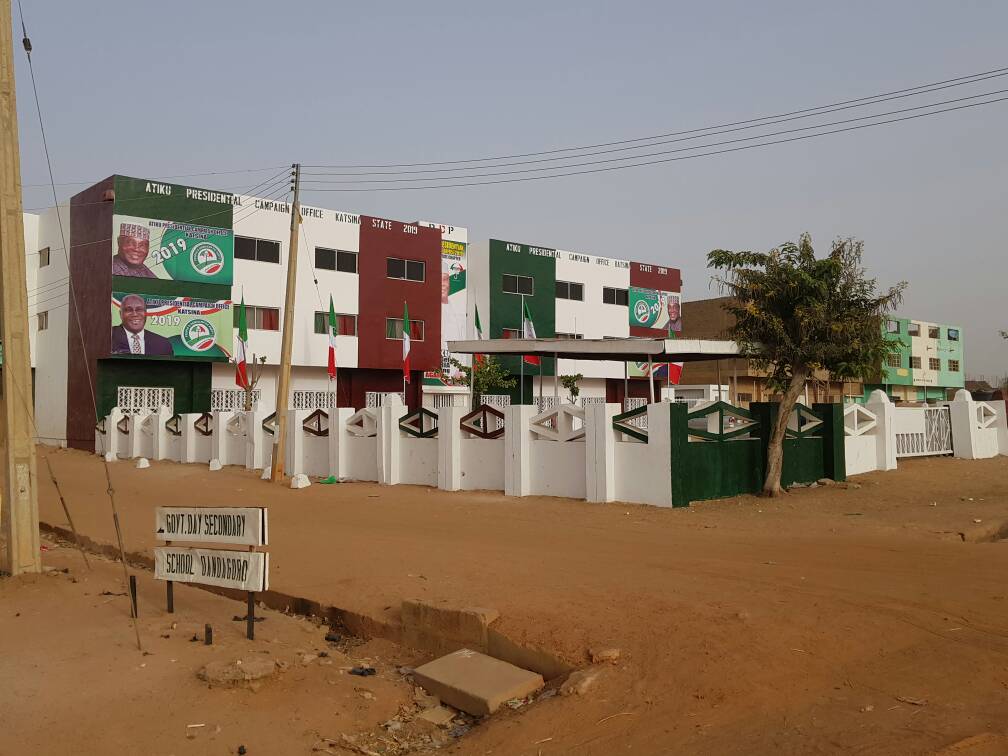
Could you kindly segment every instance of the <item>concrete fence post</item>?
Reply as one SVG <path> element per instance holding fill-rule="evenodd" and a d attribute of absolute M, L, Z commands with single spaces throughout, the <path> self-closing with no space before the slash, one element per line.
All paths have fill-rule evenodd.
<path fill-rule="evenodd" d="M 130 417 L 129 424 L 129 432 L 126 439 L 125 457 L 133 459 L 144 456 L 143 451 L 144 446 L 143 442 L 144 431 L 143 427 L 145 421 L 151 413 L 136 413 Z"/>
<path fill-rule="evenodd" d="M 241 461 L 248 470 L 263 469 L 263 442 L 262 437 L 264 433 L 261 429 L 261 421 L 266 415 L 256 410 L 242 412 L 246 427 L 246 432 L 244 448 L 244 456 Z"/>
<path fill-rule="evenodd" d="M 211 459 L 217 459 L 222 466 L 230 463 L 228 451 L 227 423 L 233 413 L 229 412 L 214 411 L 212 414 Z"/>
<path fill-rule="evenodd" d="M 461 489 L 462 472 L 461 465 L 461 449 L 462 431 L 460 427 L 460 421 L 465 408 L 449 406 L 438 409 L 438 489 L 450 491 L 457 491 Z"/>
<path fill-rule="evenodd" d="M 997 429 L 997 446 L 998 454 L 1003 455 L 1008 455 L 1008 416 L 1006 416 L 1006 409 L 1008 406 L 1004 400 L 992 400 L 987 403 L 996 411 L 996 418 L 993 426 Z"/>
<path fill-rule="evenodd" d="M 875 415 L 876 425 L 873 434 L 876 440 L 876 470 L 893 470 L 897 468 L 895 420 L 896 408 L 884 391 L 876 389 L 870 395 L 865 405 L 866 409 Z"/>
<path fill-rule="evenodd" d="M 119 407 L 113 407 L 105 419 L 105 430 L 104 434 L 96 434 L 96 454 L 103 455 L 111 453 L 113 459 L 118 457 L 119 444 L 118 441 L 120 435 L 117 426 L 123 416 Z"/>
<path fill-rule="evenodd" d="M 194 427 L 195 420 L 200 417 L 200 413 L 188 413 L 180 415 L 180 428 L 181 432 L 180 441 L 180 462 L 184 464 L 189 464 L 197 461 L 197 433 Z"/>
<path fill-rule="evenodd" d="M 649 487 L 649 499 L 643 503 L 659 506 L 674 506 L 671 470 L 672 440 L 672 424 L 670 402 L 658 402 L 647 405 L 648 427 L 647 458 L 649 470 L 644 473 L 654 482 Z M 634 474 L 632 470 L 627 472 Z"/>
<path fill-rule="evenodd" d="M 621 410 L 620 405 L 615 403 L 608 404 L 590 404 L 585 409 L 586 483 L 586 499 L 590 502 L 602 503 L 615 500 L 615 446 L 617 442 L 617 435 L 612 426 L 612 420 Z"/>
<path fill-rule="evenodd" d="M 305 431 L 303 427 L 304 421 L 311 412 L 307 410 L 294 409 L 288 410 L 287 431 L 287 447 L 285 451 L 285 464 L 287 475 L 292 476 L 298 474 L 305 473 Z"/>
<path fill-rule="evenodd" d="M 987 455 L 981 453 L 979 445 L 979 426 L 977 416 L 977 408 L 978 404 L 966 389 L 961 389 L 955 393 L 953 401 L 949 403 L 953 448 L 953 453 L 956 458 L 971 459 L 977 459 Z"/>
<path fill-rule="evenodd" d="M 163 460 L 169 458 L 169 449 L 170 435 L 165 426 L 166 422 L 174 415 L 173 410 L 162 406 L 156 413 L 154 420 L 152 447 L 152 454 L 151 458 L 154 460 Z"/>
<path fill-rule="evenodd" d="M 331 474 L 338 478 L 345 478 L 347 473 L 347 442 L 348 434 L 346 428 L 346 423 L 355 411 L 351 408 L 342 407 L 329 410 L 329 463 Z"/>
<path fill-rule="evenodd" d="M 399 428 L 399 422 L 402 416 L 406 414 L 407 409 L 397 395 L 387 395 L 378 414 L 378 471 L 379 482 L 389 485 L 399 484 L 401 480 L 401 451 L 400 446 L 401 432 Z"/>
<path fill-rule="evenodd" d="M 529 429 L 531 419 L 537 413 L 535 405 L 512 405 L 507 408 L 505 414 L 505 496 L 522 496 L 529 495 L 531 488 L 531 476 L 530 459 L 532 435 Z"/>

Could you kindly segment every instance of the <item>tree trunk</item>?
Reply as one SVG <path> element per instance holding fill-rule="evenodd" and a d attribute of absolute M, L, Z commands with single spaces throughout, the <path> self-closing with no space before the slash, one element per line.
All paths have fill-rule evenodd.
<path fill-rule="evenodd" d="M 762 493 L 766 496 L 778 496 L 782 493 L 781 480 L 783 461 L 783 444 L 790 415 L 796 404 L 803 390 L 808 373 L 805 369 L 796 369 L 790 382 L 782 397 L 774 427 L 771 434 L 768 446 L 766 476 Z"/>

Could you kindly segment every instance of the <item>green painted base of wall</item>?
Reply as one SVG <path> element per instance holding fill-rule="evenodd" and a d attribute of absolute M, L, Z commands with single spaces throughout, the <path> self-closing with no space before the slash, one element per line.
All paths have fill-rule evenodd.
<path fill-rule="evenodd" d="M 98 361 L 97 378 L 98 417 L 105 417 L 117 403 L 117 391 L 119 386 L 169 387 L 174 389 L 175 413 L 201 413 L 210 411 L 211 364 L 207 362 L 182 362 L 162 360 L 143 360 L 131 359 L 106 359 Z"/>

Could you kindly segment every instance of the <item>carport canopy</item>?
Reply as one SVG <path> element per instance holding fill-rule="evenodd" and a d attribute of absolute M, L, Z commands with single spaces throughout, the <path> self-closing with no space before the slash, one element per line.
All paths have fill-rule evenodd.
<path fill-rule="evenodd" d="M 529 355 L 577 360 L 595 360 L 627 362 L 649 360 L 653 362 L 687 362 L 715 360 L 740 356 L 740 351 L 736 342 L 727 340 L 671 339 L 628 337 L 605 339 L 559 339 L 555 338 L 462 340 L 448 342 L 448 351 L 463 354 L 514 355 Z"/>

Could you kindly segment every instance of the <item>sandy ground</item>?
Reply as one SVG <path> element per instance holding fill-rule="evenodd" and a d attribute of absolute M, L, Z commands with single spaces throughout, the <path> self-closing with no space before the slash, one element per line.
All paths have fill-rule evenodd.
<path fill-rule="evenodd" d="M 590 647 L 619 646 L 623 655 L 585 696 L 559 697 L 489 721 L 450 747 L 463 754 L 737 753 L 1008 754 L 1008 544 L 979 541 L 1008 520 L 1008 458 L 972 462 L 948 459 L 902 461 L 899 471 L 858 477 L 859 488 L 802 489 L 776 501 L 742 497 L 673 510 L 535 497 L 513 500 L 496 493 L 448 494 L 423 487 L 346 484 L 292 491 L 234 467 L 210 474 L 204 467 L 157 463 L 143 471 L 126 462 L 113 463 L 112 474 L 128 551 L 152 549 L 154 505 L 252 504 L 269 506 L 273 588 L 393 622 L 402 598 L 495 607 L 503 614 L 497 626 L 515 640 L 549 650 L 573 664 L 586 665 Z M 114 534 L 100 458 L 71 451 L 48 452 L 79 529 L 99 541 L 113 543 Z M 42 521 L 65 527 L 65 519 L 50 482 L 41 480 Z M 276 695 L 270 714 L 279 730 L 289 729 L 298 704 Z M 106 631 L 108 641 L 129 648 L 129 629 L 118 622 Z M 71 634 L 58 645 L 77 655 L 94 643 Z M 67 717 L 85 717 L 90 701 L 64 707 Z M 39 656 L 34 676 L 50 674 Z M 172 691 L 173 700 L 185 699 L 184 686 Z M 20 704 L 0 699 L 0 712 Z M 176 752 L 192 751 L 187 740 Z"/>

